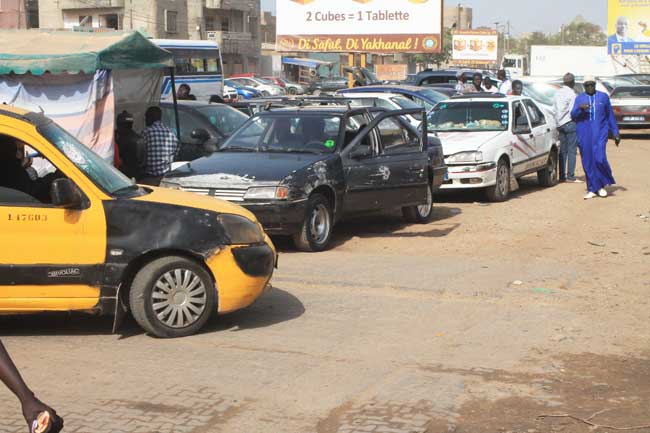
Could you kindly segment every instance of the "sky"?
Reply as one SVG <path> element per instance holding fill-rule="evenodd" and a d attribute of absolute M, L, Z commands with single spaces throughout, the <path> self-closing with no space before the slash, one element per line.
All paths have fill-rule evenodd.
<path fill-rule="evenodd" d="M 517 35 L 522 33 L 535 31 L 552 32 L 558 31 L 561 25 L 571 22 L 576 16 L 581 15 L 588 21 L 592 22 L 606 29 L 607 17 L 607 0 L 465 0 L 460 2 L 463 6 L 472 7 L 474 16 L 474 27 L 485 26 L 493 27 L 496 21 L 503 22 L 510 20 L 512 34 Z M 274 11 L 275 5 L 275 0 L 261 0 L 263 9 Z M 444 2 L 446 6 L 456 6 L 460 1 L 448 0 Z"/>

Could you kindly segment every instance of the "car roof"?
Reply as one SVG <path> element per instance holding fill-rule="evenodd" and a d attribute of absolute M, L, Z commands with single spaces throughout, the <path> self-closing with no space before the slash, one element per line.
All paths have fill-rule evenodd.
<path fill-rule="evenodd" d="M 224 106 L 229 104 L 215 103 L 211 103 L 203 101 L 182 100 L 177 101 L 179 107 L 196 108 L 200 108 L 210 106 Z M 169 106 L 173 106 L 173 102 L 169 101 L 160 102 L 160 106 L 168 107 Z"/>
<path fill-rule="evenodd" d="M 349 99 L 372 98 L 381 98 L 402 97 L 404 96 L 398 93 L 384 92 L 360 92 L 356 93 L 352 91 L 350 92 L 345 92 L 342 99 Z"/>
<path fill-rule="evenodd" d="M 9 105 L 4 104 L 0 104 L 0 114 L 9 115 L 14 115 L 11 117 L 20 116 L 24 116 L 30 112 L 31 111 L 27 110 L 17 107 Z"/>
<path fill-rule="evenodd" d="M 506 95 L 501 94 L 477 93 L 472 94 L 458 95 L 449 99 L 441 102 L 449 103 L 447 102 L 464 102 L 468 101 L 475 102 L 492 102 L 501 100 L 509 102 L 523 100 L 527 100 L 532 99 L 526 96 Z"/>
<path fill-rule="evenodd" d="M 351 111 L 347 106 L 343 105 L 329 105 L 325 106 L 319 105 L 312 105 L 308 106 L 294 106 L 278 108 L 270 111 L 264 111 L 257 114 L 260 115 L 269 115 L 275 113 L 279 113 L 283 114 L 288 113 L 307 113 L 314 114 L 312 113 L 333 114 L 340 115 L 345 113 Z"/>

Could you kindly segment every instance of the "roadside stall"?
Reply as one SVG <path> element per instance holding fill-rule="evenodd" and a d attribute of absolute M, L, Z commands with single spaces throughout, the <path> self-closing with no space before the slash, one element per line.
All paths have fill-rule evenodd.
<path fill-rule="evenodd" d="M 319 77 L 319 70 L 321 66 L 328 68 L 328 77 L 332 77 L 332 70 L 334 63 L 309 58 L 293 57 L 282 57 L 283 71 L 283 75 L 289 80 L 303 84 L 309 84 Z"/>
<path fill-rule="evenodd" d="M 0 104 L 8 104 L 45 114 L 106 160 L 112 162 L 114 157 L 114 135 L 116 115 L 124 110 L 134 115 L 134 126 L 137 131 L 144 127 L 144 113 L 148 107 L 159 103 L 162 81 L 167 69 L 173 67 L 173 61 L 170 53 L 160 48 L 138 32 L 81 33 L 65 31 L 19 30 L 15 31 L 0 31 L 3 46 L 0 50 Z"/>

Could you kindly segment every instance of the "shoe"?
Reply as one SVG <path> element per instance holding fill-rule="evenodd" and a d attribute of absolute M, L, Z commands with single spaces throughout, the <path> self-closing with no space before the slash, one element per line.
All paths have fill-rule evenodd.
<path fill-rule="evenodd" d="M 602 188 L 598 191 L 598 195 L 602 198 L 604 198 L 608 196 L 608 192 L 603 188 Z"/>
<path fill-rule="evenodd" d="M 588 192 L 584 197 L 585 200 L 593 199 L 594 198 L 598 195 L 592 192 Z"/>
<path fill-rule="evenodd" d="M 574 183 L 578 184 L 583 183 L 585 182 L 579 179 L 575 178 L 573 179 L 567 179 L 566 182 L 569 183 Z"/>

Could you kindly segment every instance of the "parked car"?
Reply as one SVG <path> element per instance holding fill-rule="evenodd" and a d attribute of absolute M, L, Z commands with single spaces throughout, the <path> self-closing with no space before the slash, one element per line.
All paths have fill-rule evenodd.
<path fill-rule="evenodd" d="M 307 90 L 307 86 L 287 80 L 286 78 L 274 76 L 268 76 L 264 78 L 281 87 L 283 87 L 289 95 L 301 95 L 305 94 Z"/>
<path fill-rule="evenodd" d="M 237 101 L 239 98 L 237 89 L 234 88 L 225 84 L 224 83 L 223 92 L 223 101 L 227 103 Z"/>
<path fill-rule="evenodd" d="M 515 180 L 531 173 L 537 173 L 539 184 L 548 188 L 558 183 L 558 160 L 559 146 L 557 126 L 552 116 L 545 114 L 536 102 L 527 97 L 495 95 L 483 93 L 453 97 L 437 105 L 429 116 L 429 125 L 442 141 L 446 164 L 448 168 L 448 176 L 441 188 L 445 190 L 472 189 L 485 189 L 488 200 L 497 202 L 506 200 L 512 190 L 511 185 L 516 184 Z"/>
<path fill-rule="evenodd" d="M 259 91 L 264 97 L 273 96 L 278 96 L 285 95 L 286 91 L 281 87 L 276 85 L 269 81 L 262 78 L 252 77 L 232 77 L 228 80 L 246 87 L 251 87 Z"/>
<path fill-rule="evenodd" d="M 464 69 L 436 70 L 427 69 L 416 74 L 409 75 L 405 81 L 404 84 L 415 86 L 428 86 L 440 84 L 456 84 L 458 81 L 458 77 L 459 73 L 462 74 L 467 82 L 471 82 L 473 75 L 477 72 L 481 73 L 484 77 L 484 78 L 489 76 L 493 82 L 498 83 L 499 81 L 494 74 L 489 71 Z"/>
<path fill-rule="evenodd" d="M 641 83 L 641 84 L 646 85 L 650 85 L 650 74 L 646 74 L 642 73 L 640 74 L 623 74 L 615 76 L 615 78 L 633 78 Z"/>
<path fill-rule="evenodd" d="M 114 330 L 129 309 L 139 326 L 158 337 L 179 337 L 197 333 L 214 313 L 225 313 L 248 307 L 263 293 L 273 273 L 277 257 L 274 247 L 253 214 L 241 207 L 224 201 L 161 188 L 140 187 L 44 115 L 0 105 L 0 146 L 8 146 L 10 141 L 22 140 L 42 158 L 58 169 L 48 188 L 47 200 L 21 192 L 12 184 L 0 184 L 0 267 L 0 312 L 11 314 L 23 314 L 50 311 L 88 311 L 115 316 Z"/>
<path fill-rule="evenodd" d="M 248 100 L 254 98 L 262 97 L 262 93 L 255 88 L 245 86 L 236 81 L 228 80 L 224 80 L 225 86 L 233 89 L 237 96 L 236 100 Z M 233 101 L 227 101 L 230 102 L 235 102 Z"/>
<path fill-rule="evenodd" d="M 413 115 L 422 110 L 385 111 L 378 108 L 349 108 L 345 105 L 294 107 L 259 112 L 221 146 L 218 153 L 195 161 L 172 172 L 163 179 L 164 186 L 226 199 L 242 205 L 257 215 L 269 234 L 291 235 L 298 249 L 305 251 L 322 251 L 329 247 L 334 225 L 345 215 L 395 208 L 401 208 L 406 219 L 412 222 L 428 222 L 432 217 L 433 192 L 442 182 L 445 172 L 440 143 L 436 138 L 429 145 L 428 134 L 422 134 L 402 120 L 403 115 Z"/>
<path fill-rule="evenodd" d="M 346 96 L 350 93 L 374 93 L 381 92 L 399 94 L 412 100 L 422 107 L 427 111 L 429 111 L 439 102 L 447 99 L 447 96 L 430 88 L 426 88 L 406 85 L 374 85 L 357 88 L 341 90 L 336 93 L 339 95 Z"/>
<path fill-rule="evenodd" d="M 328 77 L 330 78 L 321 77 L 310 84 L 307 90 L 307 93 L 317 96 L 324 94 L 332 94 L 339 90 L 348 89 L 349 83 L 347 75 L 342 77 Z M 344 69 L 344 73 L 352 73 L 354 85 L 354 88 L 378 84 L 380 83 L 374 73 L 367 69 L 356 67 L 352 68 L 346 67 Z"/>
<path fill-rule="evenodd" d="M 189 101 L 178 101 L 178 109 L 180 129 L 180 150 L 176 161 L 190 161 L 215 152 L 220 144 L 224 141 L 248 119 L 246 115 L 226 104 L 211 104 L 203 102 Z M 160 104 L 162 111 L 162 123 L 176 131 L 176 122 L 173 104 L 168 102 L 164 102 Z"/>
<path fill-rule="evenodd" d="M 618 87 L 612 91 L 611 102 L 619 128 L 650 128 L 650 86 L 634 86 L 632 87 Z"/>
<path fill-rule="evenodd" d="M 633 76 L 598 76 L 598 81 L 604 85 L 610 95 L 616 88 L 621 87 L 642 86 L 645 84 Z"/>

